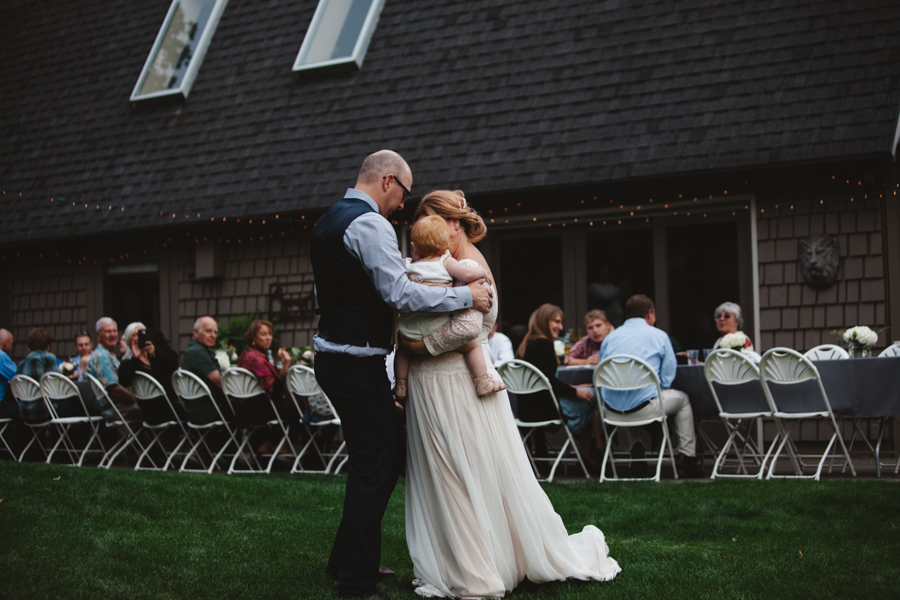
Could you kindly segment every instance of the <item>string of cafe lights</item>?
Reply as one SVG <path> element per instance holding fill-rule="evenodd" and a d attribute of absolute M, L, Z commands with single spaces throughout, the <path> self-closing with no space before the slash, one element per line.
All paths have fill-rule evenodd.
<path fill-rule="evenodd" d="M 499 216 L 500 209 L 491 209 L 482 216 L 488 224 L 507 225 L 512 217 L 514 226 L 528 227 L 541 226 L 553 227 L 580 226 L 603 226 L 620 225 L 624 222 L 668 218 L 706 218 L 710 215 L 731 212 L 734 216 L 741 208 L 732 206 L 702 206 L 703 202 L 712 201 L 723 202 L 729 191 L 724 189 L 720 197 L 710 194 L 705 198 L 695 197 L 685 200 L 683 194 L 678 194 L 678 201 L 665 202 L 649 198 L 645 204 L 627 205 L 621 202 L 616 213 L 616 200 L 610 199 L 611 209 L 603 204 L 603 210 L 607 213 L 597 217 L 573 216 L 553 216 L 546 218 L 535 216 L 511 216 L 507 206 L 502 209 L 503 217 Z M 196 223 L 231 223 L 253 225 L 255 220 L 258 225 L 301 224 L 305 230 L 316 223 L 302 214 L 299 218 L 278 215 L 262 217 L 209 216 L 209 220 L 200 213 L 180 214 L 175 212 L 159 211 L 161 217 L 169 216 L 170 223 L 181 222 L 181 217 Z M 194 243 L 207 242 L 213 239 L 218 243 L 239 244 L 269 241 L 296 231 L 296 226 L 288 230 L 284 228 L 277 234 L 273 233 L 247 236 L 193 236 Z M 61 258 L 70 264 L 107 264 L 130 259 L 134 256 L 145 255 L 151 248 L 147 247 L 134 252 L 121 253 L 117 257 L 93 258 L 83 254 Z M 867 199 L 869 194 L 845 194 L 797 201 L 787 204 L 787 210 L 794 211 L 795 207 L 811 204 L 823 205 L 827 202 L 847 199 L 851 202 Z M 53 197 L 49 200 L 60 206 L 69 206 L 97 211 L 103 208 L 100 204 L 69 201 L 61 197 Z M 4 260 L 37 255 L 38 259 L 51 258 L 50 252 L 28 252 L 16 251 L 14 256 L 11 251 L 0 256 Z M 580 200 L 580 205 L 585 206 L 596 201 L 596 211 L 604 200 L 595 195 L 591 200 Z M 125 213 L 125 206 L 106 204 L 106 212 Z M 175 240 L 169 236 L 166 242 L 154 244 L 153 249 L 165 248 Z M 781 210 L 781 203 L 772 206 L 759 208 L 759 214 L 765 214 L 766 208 Z M 891 192 L 896 197 L 900 188 L 899 182 Z M 52 256 L 55 260 L 60 258 L 59 252 L 53 252 Z M 189 231 L 184 233 L 187 240 L 192 237 Z M 851 185 L 851 179 L 844 179 L 845 185 Z M 750 210 L 750 204 L 744 204 L 743 210 Z M 855 183 L 861 187 L 864 183 L 860 180 Z M 515 208 L 521 208 L 522 203 L 518 202 Z M 836 176 L 831 176 L 831 180 L 838 181 Z M 393 220 L 393 224 L 400 225 L 399 221 Z M 20 191 L 17 197 L 24 197 Z M 8 195 L 4 189 L 2 196 Z"/>

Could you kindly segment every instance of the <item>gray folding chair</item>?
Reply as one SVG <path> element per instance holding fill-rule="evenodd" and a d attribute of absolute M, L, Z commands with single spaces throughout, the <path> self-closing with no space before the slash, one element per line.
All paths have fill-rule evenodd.
<path fill-rule="evenodd" d="M 104 419 L 106 428 L 117 430 L 122 436 L 109 448 L 97 467 L 109 469 L 119 455 L 132 445 L 136 445 L 142 455 L 145 449 L 138 437 L 142 427 L 138 422 L 136 430 L 124 417 L 118 406 L 114 402 L 107 392 L 103 383 L 90 374 L 85 374 L 85 379 L 89 382 L 94 393 L 101 405 L 112 408 L 112 417 Z"/>
<path fill-rule="evenodd" d="M 638 357 L 623 354 L 609 357 L 603 360 L 594 371 L 593 382 L 599 401 L 601 420 L 607 443 L 601 471 L 601 481 L 626 480 L 647 480 L 660 481 L 662 463 L 667 449 L 671 460 L 674 477 L 678 479 L 674 454 L 668 432 L 667 418 L 662 405 L 662 392 L 658 375 L 650 365 Z M 619 462 L 631 464 L 635 460 L 646 462 L 657 461 L 655 476 L 648 478 L 619 478 L 616 471 L 616 460 L 612 450 L 612 440 L 618 428 L 641 427 L 658 422 L 662 430 L 662 439 L 656 458 L 649 457 L 641 459 L 620 459 Z M 607 410 L 602 399 L 602 389 L 626 391 L 644 388 L 653 385 L 656 389 L 656 397 L 650 401 L 656 408 L 656 416 L 641 420 L 624 420 L 617 413 Z M 606 477 L 606 469 L 608 461 L 614 474 L 612 478 Z M 612 427 L 611 431 L 607 432 L 606 426 Z"/>
<path fill-rule="evenodd" d="M 824 464 L 837 440 L 842 451 L 845 462 L 855 477 L 856 472 L 843 439 L 818 371 L 809 359 L 794 350 L 786 348 L 772 348 L 764 354 L 759 368 L 764 392 L 775 420 L 779 424 L 782 438 L 771 460 L 766 478 L 811 478 L 819 481 Z M 831 426 L 833 434 L 822 454 L 806 455 L 800 454 L 791 438 L 791 432 L 801 421 L 814 419 L 823 420 Z M 780 454 L 786 448 L 795 475 L 774 475 Z M 804 393 L 799 388 L 789 395 L 781 393 L 777 402 L 773 391 L 784 391 L 785 386 L 795 386 L 806 382 L 815 382 L 814 389 Z M 819 458 L 815 474 L 805 475 L 802 470 L 810 466 L 803 462 L 803 458 Z"/>
<path fill-rule="evenodd" d="M 270 473 L 274 463 L 280 454 L 281 449 L 287 444 L 291 457 L 296 457 L 296 452 L 289 438 L 287 427 L 284 423 L 275 404 L 260 384 L 255 374 L 246 369 L 234 367 L 225 371 L 222 376 L 222 387 L 226 397 L 232 404 L 232 408 L 236 414 L 235 405 L 240 402 L 262 397 L 271 405 L 275 418 L 263 424 L 241 429 L 242 438 L 241 443 L 229 467 L 228 474 L 239 473 Z M 252 433 L 262 428 L 276 426 L 280 429 L 281 438 L 271 455 L 266 467 L 262 468 L 252 449 L 248 447 Z M 237 464 L 238 458 L 243 455 L 247 451 L 249 469 L 238 469 Z"/>
<path fill-rule="evenodd" d="M 559 465 L 563 462 L 579 464 L 584 473 L 586 478 L 590 480 L 590 475 L 583 461 L 576 443 L 568 426 L 561 418 L 551 420 L 535 422 L 526 422 L 516 417 L 516 424 L 519 428 L 525 450 L 533 468 L 536 478 L 540 480 L 540 474 L 536 463 L 541 461 L 552 462 L 549 475 L 545 481 L 552 481 Z M 516 359 L 503 363 L 497 370 L 507 387 L 507 391 L 521 397 L 543 391 L 548 392 L 555 409 L 559 415 L 559 404 L 549 381 L 543 373 L 533 365 L 525 361 Z M 537 430 L 553 426 L 562 426 L 566 436 L 566 441 L 554 457 L 534 457 L 528 446 L 528 440 Z M 568 449 L 573 452 L 574 457 L 566 457 Z"/>
<path fill-rule="evenodd" d="M 47 372 L 40 379 L 40 390 L 53 417 L 53 421 L 60 433 L 60 438 L 51 450 L 46 462 L 51 462 L 53 455 L 61 443 L 65 448 L 70 458 L 70 464 L 81 467 L 88 452 L 93 452 L 92 447 L 96 441 L 101 457 L 101 464 L 108 451 L 99 435 L 100 422 L 105 419 L 101 416 L 90 416 L 80 391 L 73 381 L 57 372 Z M 84 447 L 80 449 L 76 448 L 69 434 L 73 425 L 83 424 L 89 428 L 90 436 Z M 75 410 L 81 414 L 74 416 L 60 416 L 60 405 L 64 401 L 73 402 L 76 398 Z"/>
<path fill-rule="evenodd" d="M 43 434 L 56 429 L 50 409 L 41 392 L 39 383 L 33 379 L 24 375 L 16 375 L 10 381 L 11 391 L 18 404 L 21 416 L 24 424 L 33 435 L 21 452 L 17 459 L 20 463 L 31 446 L 36 443 L 36 447 L 41 451 L 45 459 L 48 457 L 48 452 L 40 438 Z"/>
<path fill-rule="evenodd" d="M 137 403 L 143 417 L 142 427 L 151 439 L 145 446 L 135 465 L 135 470 L 167 470 L 183 446 L 189 439 L 189 434 L 175 409 L 162 384 L 150 375 L 140 372 L 136 372 L 130 391 Z M 165 446 L 163 438 L 170 431 L 181 432 L 181 436 L 176 446 L 170 452 Z M 156 463 L 148 455 L 154 447 L 158 447 L 165 457 L 165 464 L 161 467 L 157 467 Z M 152 467 L 141 466 L 145 459 L 150 460 Z M 148 415 L 160 415 L 167 415 L 163 418 L 148 418 Z"/>
<path fill-rule="evenodd" d="M 288 371 L 286 385 L 289 394 L 303 420 L 309 422 L 306 426 L 309 437 L 307 441 L 297 454 L 291 473 L 305 472 L 310 473 L 336 474 L 346 463 L 349 457 L 346 451 L 346 443 L 342 440 L 337 450 L 330 454 L 320 447 L 318 441 L 325 426 L 332 425 L 341 427 L 341 420 L 335 408 L 316 380 L 314 370 L 304 365 L 293 365 Z M 328 418 L 313 420 L 311 415 L 305 414 L 300 397 L 319 397 L 327 404 L 332 416 Z M 320 471 L 303 469 L 301 460 L 310 449 L 314 451 L 326 468 Z"/>
<path fill-rule="evenodd" d="M 849 358 L 849 353 L 843 348 L 839 346 L 831 344 L 824 344 L 815 347 L 807 351 L 804 355 L 811 360 L 837 360 Z"/>
<path fill-rule="evenodd" d="M 719 413 L 729 435 L 717 456 L 711 477 L 763 479 L 765 468 L 773 448 L 781 435 L 777 435 L 764 454 L 753 437 L 752 430 L 754 423 L 759 429 L 759 440 L 763 439 L 762 432 L 763 418 L 771 418 L 772 414 L 761 388 L 759 370 L 752 360 L 744 354 L 730 349 L 719 349 L 707 357 L 704 367 L 704 374 Z M 721 472 L 722 467 L 735 466 L 736 472 Z M 754 473 L 749 472 L 746 465 L 749 461 L 756 468 Z M 747 396 L 748 392 L 758 392 L 758 397 Z M 734 457 L 729 459 L 729 453 L 733 453 Z"/>
<path fill-rule="evenodd" d="M 220 459 L 227 456 L 226 452 L 230 446 L 239 447 L 233 426 L 229 420 L 234 415 L 225 415 L 206 384 L 197 376 L 183 369 L 177 369 L 172 376 L 172 383 L 176 394 L 184 405 L 189 416 L 187 427 L 198 434 L 198 439 L 191 447 L 180 467 L 179 472 L 199 472 L 212 473 Z M 191 405 L 207 408 L 213 407 L 218 418 L 204 423 L 194 421 L 191 417 Z M 202 456 L 198 451 L 202 448 L 211 457 L 210 466 L 206 469 Z M 200 460 L 202 469 L 188 468 L 189 461 L 195 456 Z M 211 435 L 221 435 L 214 453 L 208 442 L 212 441 Z"/>

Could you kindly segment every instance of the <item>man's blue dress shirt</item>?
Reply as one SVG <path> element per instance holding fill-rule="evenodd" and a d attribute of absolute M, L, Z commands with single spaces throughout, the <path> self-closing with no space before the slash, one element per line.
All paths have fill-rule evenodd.
<path fill-rule="evenodd" d="M 640 358 L 647 362 L 658 374 L 662 390 L 670 388 L 675 377 L 677 364 L 671 341 L 666 333 L 648 324 L 644 318 L 629 318 L 622 326 L 617 328 L 605 338 L 601 347 L 600 361 L 614 355 L 625 354 Z M 638 389 L 627 391 L 602 390 L 602 396 L 606 404 L 616 410 L 625 411 L 633 408 L 657 396 L 655 385 Z"/>
<path fill-rule="evenodd" d="M 0 349 L 0 401 L 5 397 L 9 385 L 9 381 L 17 374 L 17 367 L 7 353 Z"/>

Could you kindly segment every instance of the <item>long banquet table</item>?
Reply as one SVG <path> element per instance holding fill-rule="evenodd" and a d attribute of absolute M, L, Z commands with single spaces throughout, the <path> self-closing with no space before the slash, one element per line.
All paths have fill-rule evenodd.
<path fill-rule="evenodd" d="M 900 414 L 900 357 L 874 357 L 866 358 L 814 361 L 830 403 L 835 412 L 858 418 L 874 417 L 882 419 L 876 450 L 880 451 L 881 438 L 885 418 Z M 704 365 L 679 365 L 672 387 L 688 394 L 695 417 L 700 418 L 718 416 L 718 410 L 704 375 Z M 773 396 L 778 403 L 789 405 L 791 410 L 801 410 L 805 407 L 821 406 L 814 380 L 788 386 L 772 386 Z M 765 407 L 766 403 L 760 385 L 741 385 L 732 390 L 734 400 L 749 407 Z M 558 372 L 559 379 L 572 385 L 591 383 L 594 367 L 588 366 L 561 367 Z M 876 465 L 879 465 L 880 452 L 876 452 Z"/>

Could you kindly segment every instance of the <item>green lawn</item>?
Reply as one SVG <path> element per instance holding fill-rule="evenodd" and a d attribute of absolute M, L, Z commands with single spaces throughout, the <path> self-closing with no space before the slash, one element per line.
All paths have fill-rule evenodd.
<path fill-rule="evenodd" d="M 334 585 L 322 572 L 341 513 L 344 479 L 321 476 L 234 476 L 139 472 L 0 461 L 0 598 L 153 598 L 218 599 L 335 598 Z M 567 582 L 539 586 L 526 582 L 510 595 L 520 599 L 541 598 L 768 598 L 900 598 L 900 481 L 834 480 L 830 481 L 601 484 L 594 482 L 548 484 L 543 486 L 572 533 L 591 523 L 604 530 L 612 553 L 624 569 L 617 579 L 608 584 Z M 383 563 L 396 569 L 399 576 L 381 587 L 390 598 L 414 598 L 412 564 L 405 547 L 402 480 L 385 517 Z"/>

